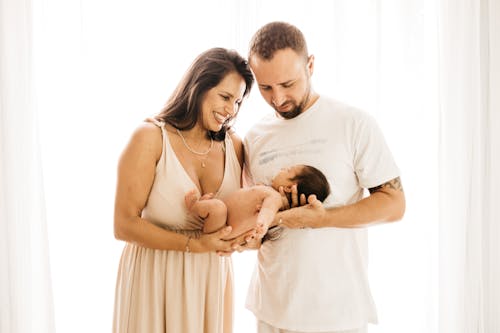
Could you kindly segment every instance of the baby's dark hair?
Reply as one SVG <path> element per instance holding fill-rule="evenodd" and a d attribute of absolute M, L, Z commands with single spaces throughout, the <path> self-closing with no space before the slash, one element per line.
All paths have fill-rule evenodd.
<path fill-rule="evenodd" d="M 310 194 L 315 194 L 318 200 L 322 202 L 326 199 L 331 192 L 330 186 L 328 181 L 324 174 L 317 168 L 307 165 L 303 165 L 301 172 L 291 179 L 293 182 L 297 182 L 297 187 L 298 195 L 304 194 L 308 198 Z M 278 226 L 271 227 L 262 239 L 262 244 L 266 241 L 273 241 L 280 238 L 282 231 L 282 227 Z"/>
<path fill-rule="evenodd" d="M 315 167 L 307 165 L 303 165 L 301 172 L 291 179 L 293 182 L 297 182 L 298 195 L 304 194 L 307 199 L 311 194 L 315 194 L 318 200 L 322 202 L 327 198 L 331 191 L 328 181 L 323 173 Z"/>

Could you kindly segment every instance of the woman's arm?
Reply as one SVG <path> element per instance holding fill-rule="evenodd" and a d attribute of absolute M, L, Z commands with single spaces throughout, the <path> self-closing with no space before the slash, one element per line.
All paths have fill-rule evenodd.
<path fill-rule="evenodd" d="M 203 235 L 198 239 L 190 239 L 185 235 L 163 229 L 142 218 L 141 213 L 146 204 L 154 180 L 156 165 L 161 155 L 162 149 L 162 138 L 161 129 L 150 123 L 144 123 L 135 131 L 120 158 L 118 168 L 118 175 L 115 200 L 114 223 L 114 232 L 117 239 L 137 244 L 143 247 L 166 250 L 201 252 L 217 251 L 226 252 L 232 252 L 231 243 L 221 239 L 230 232 L 231 228 L 223 228 L 216 232 L 208 235 Z"/>

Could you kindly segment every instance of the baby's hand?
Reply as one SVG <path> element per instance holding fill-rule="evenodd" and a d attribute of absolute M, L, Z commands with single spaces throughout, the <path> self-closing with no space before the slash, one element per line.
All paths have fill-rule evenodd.
<path fill-rule="evenodd" d="M 237 238 L 233 240 L 232 249 L 241 252 L 245 250 L 256 249 L 260 248 L 261 243 L 261 239 L 257 237 L 257 235 L 254 230 L 250 230 Z"/>
<path fill-rule="evenodd" d="M 256 233 L 256 237 L 260 239 L 264 237 L 268 230 L 274 220 L 274 215 L 269 215 L 267 216 L 263 214 L 259 214 L 259 215 L 256 222 L 256 229 L 255 227 Z"/>
<path fill-rule="evenodd" d="M 203 195 L 198 199 L 201 200 L 206 200 L 211 199 L 215 196 L 214 195 L 213 193 L 208 193 Z"/>
<path fill-rule="evenodd" d="M 188 210 L 191 211 L 193 206 L 198 200 L 196 192 L 198 192 L 194 189 L 190 191 L 185 195 L 185 203 Z"/>

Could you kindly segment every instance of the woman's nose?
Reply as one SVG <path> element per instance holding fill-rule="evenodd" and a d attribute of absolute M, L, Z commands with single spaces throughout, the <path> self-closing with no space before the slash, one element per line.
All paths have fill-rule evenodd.
<path fill-rule="evenodd" d="M 226 113 L 231 116 L 234 116 L 236 108 L 237 107 L 233 104 L 229 105 L 226 105 L 225 110 Z"/>

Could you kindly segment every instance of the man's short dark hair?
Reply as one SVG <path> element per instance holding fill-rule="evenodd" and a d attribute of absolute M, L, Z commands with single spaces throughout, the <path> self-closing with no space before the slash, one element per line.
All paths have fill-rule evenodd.
<path fill-rule="evenodd" d="M 308 57 L 307 45 L 303 34 L 297 27 L 285 22 L 271 22 L 260 28 L 254 35 L 250 43 L 250 46 L 248 59 L 255 55 L 265 60 L 271 60 L 273 57 L 276 51 L 290 48 L 298 54 L 303 55 L 306 60 Z"/>

